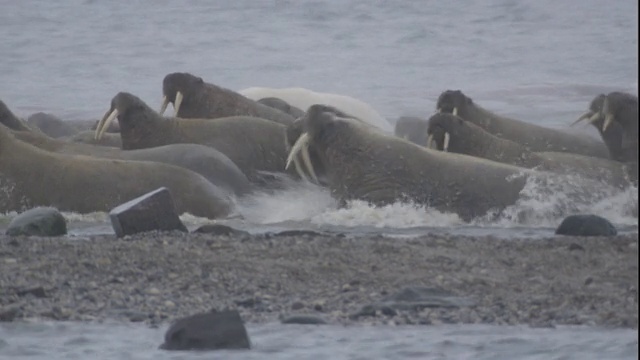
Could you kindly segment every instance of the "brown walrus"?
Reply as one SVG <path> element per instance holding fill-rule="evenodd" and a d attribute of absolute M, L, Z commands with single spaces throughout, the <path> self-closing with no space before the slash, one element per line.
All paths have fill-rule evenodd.
<path fill-rule="evenodd" d="M 268 97 L 257 100 L 257 102 L 271 107 L 281 111 L 290 115 L 295 119 L 296 119 L 304 115 L 304 111 L 296 107 L 291 105 L 285 101 L 279 98 L 273 97 Z"/>
<path fill-rule="evenodd" d="M 637 96 L 622 92 L 612 92 L 606 95 L 602 94 L 597 95 L 590 103 L 589 110 L 577 119 L 572 125 L 574 125 L 584 120 L 596 127 L 609 150 L 612 159 L 623 162 L 638 162 L 638 100 Z"/>
<path fill-rule="evenodd" d="M 526 168 L 566 174 L 578 174 L 585 178 L 596 180 L 618 187 L 627 187 L 633 180 L 622 163 L 616 161 L 570 153 L 554 152 L 532 152 L 522 145 L 512 141 L 500 138 L 489 133 L 480 127 L 457 116 L 446 113 L 437 113 L 430 118 L 422 131 L 426 135 L 427 141 L 421 145 L 437 150 L 469 155 Z"/>
<path fill-rule="evenodd" d="M 308 144 L 316 149 L 319 158 L 327 172 L 328 185 L 333 195 L 343 202 L 347 200 L 356 199 L 367 201 L 375 205 L 384 205 L 400 201 L 408 201 L 433 207 L 441 211 L 454 212 L 467 221 L 495 210 L 499 211 L 516 202 L 531 170 L 464 155 L 445 153 L 427 149 L 392 135 L 386 134 L 353 118 L 342 118 L 320 106 L 312 105 L 303 118 L 304 133 L 298 138 L 289 155 L 288 162 Z"/>
<path fill-rule="evenodd" d="M 101 159 L 80 155 L 64 155 L 43 150 L 16 139 L 4 125 L 0 128 L 0 212 L 19 211 L 38 206 L 51 206 L 63 211 L 86 213 L 98 211 L 107 211 L 120 204 L 161 187 L 167 187 L 171 192 L 178 212 L 214 219 L 227 216 L 234 207 L 229 199 L 223 196 L 214 185 L 195 172 L 175 166 L 152 162 Z"/>
<path fill-rule="evenodd" d="M 262 181 L 261 172 L 285 172 L 285 162 L 287 151 L 285 145 L 285 127 L 275 122 L 250 116 L 240 116 L 212 119 L 199 119 L 165 118 L 153 110 L 139 98 L 129 93 L 120 92 L 112 99 L 110 108 L 96 130 L 96 137 L 100 137 L 104 128 L 117 118 L 120 125 L 123 149 L 139 149 L 178 143 L 192 143 L 210 146 L 225 154 L 244 172 L 251 181 Z"/>
<path fill-rule="evenodd" d="M 466 121 L 472 122 L 492 134 L 523 145 L 531 151 L 546 151 L 567 152 L 604 158 L 609 158 L 609 153 L 605 144 L 598 140 L 589 137 L 540 126 L 530 123 L 501 116 L 479 106 L 459 90 L 446 90 L 439 96 L 436 107 L 438 112 L 453 113 Z"/>
<path fill-rule="evenodd" d="M 73 142 L 89 144 L 99 146 L 122 148 L 122 141 L 119 133 L 109 132 L 104 133 L 102 137 L 99 140 L 95 138 L 95 130 L 85 130 L 77 133 L 71 136 L 60 138 L 63 140 Z"/>
<path fill-rule="evenodd" d="M 172 73 L 165 76 L 163 83 L 163 100 L 160 111 L 163 115 L 169 102 L 174 105 L 174 117 L 189 118 L 211 119 L 235 116 L 253 116 L 273 121 L 287 126 L 294 120 L 292 116 L 279 110 L 247 98 L 236 92 L 206 82 L 201 78 L 188 73 Z"/>

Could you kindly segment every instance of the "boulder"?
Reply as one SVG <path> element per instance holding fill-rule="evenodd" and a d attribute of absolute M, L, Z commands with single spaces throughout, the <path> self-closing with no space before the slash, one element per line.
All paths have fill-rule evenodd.
<path fill-rule="evenodd" d="M 176 230 L 186 232 L 188 231 L 186 227 L 181 221 L 175 207 L 170 191 L 166 187 L 162 187 L 118 206 L 112 209 L 109 214 L 112 225 L 117 237 L 121 237 L 138 233 L 156 230 L 159 231 L 172 231 Z"/>
<path fill-rule="evenodd" d="M 11 220 L 5 234 L 12 236 L 59 236 L 67 234 L 66 218 L 56 209 L 49 207 L 37 207 L 26 211 L 18 215 Z"/>
<path fill-rule="evenodd" d="M 246 329 L 238 312 L 233 310 L 226 311 L 202 313 L 189 316 L 181 319 L 172 324 L 165 334 L 164 344 L 160 345 L 160 349 L 167 350 L 210 350 L 233 349 L 250 349 L 250 342 Z"/>
<path fill-rule="evenodd" d="M 582 215 L 571 215 L 565 218 L 555 231 L 555 234 L 559 235 L 582 236 L 613 236 L 617 234 L 617 231 L 613 224 L 606 219 L 596 215 L 584 214 Z"/>

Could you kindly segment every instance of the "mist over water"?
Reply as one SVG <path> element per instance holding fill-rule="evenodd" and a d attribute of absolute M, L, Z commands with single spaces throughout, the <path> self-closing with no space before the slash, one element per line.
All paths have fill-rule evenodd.
<path fill-rule="evenodd" d="M 346 0 L 342 1 L 245 0 L 180 2 L 165 0 L 112 1 L 78 0 L 0 0 L 0 99 L 22 118 L 42 110 L 67 120 L 101 118 L 118 91 L 132 92 L 157 110 L 160 106 L 162 78 L 170 72 L 190 72 L 210 82 L 236 91 L 253 86 L 306 88 L 351 96 L 369 103 L 393 124 L 400 115 L 431 116 L 438 95 L 446 89 L 460 89 L 479 104 L 493 112 L 546 126 L 600 137 L 592 127 L 567 127 L 584 112 L 596 94 L 619 90 L 638 94 L 638 2 L 633 0 L 531 1 L 492 0 L 461 3 L 417 0 L 397 1 Z M 550 235 L 565 215 L 588 212 L 606 217 L 622 231 L 637 231 L 637 188 L 623 190 L 571 176 L 548 179 L 529 178 L 518 202 L 495 217 L 489 215 L 464 224 L 457 215 L 411 204 L 395 204 L 377 209 L 357 200 L 340 209 L 328 190 L 304 183 L 273 193 L 259 193 L 238 201 L 238 210 L 245 218 L 218 221 L 256 233 L 296 228 L 359 234 L 380 233 L 403 236 L 431 233 L 538 237 Z M 368 358 L 525 358 L 534 359 L 571 358 L 618 359 L 637 358 L 637 331 L 621 333 L 607 330 L 539 329 L 518 337 L 507 330 L 488 328 L 451 331 L 433 326 L 416 332 L 381 327 L 371 332 L 333 329 L 327 333 L 295 330 L 296 343 L 291 344 L 289 329 L 258 329 L 251 337 L 263 345 L 243 358 L 293 358 L 308 351 L 329 358 L 355 358 L 358 354 Z M 49 344 L 59 357 L 156 358 L 160 331 L 138 328 L 133 336 L 116 326 L 96 325 L 97 329 L 80 327 L 0 328 L 0 358 L 6 354 L 31 358 L 55 358 L 34 344 Z M 80 238 L 89 234 L 113 232 L 106 213 L 66 214 L 71 234 Z M 211 221 L 184 214 L 181 218 L 191 229 Z M 13 214 L 0 215 L 0 228 L 4 228 Z M 345 344 L 358 351 L 341 352 Z"/>

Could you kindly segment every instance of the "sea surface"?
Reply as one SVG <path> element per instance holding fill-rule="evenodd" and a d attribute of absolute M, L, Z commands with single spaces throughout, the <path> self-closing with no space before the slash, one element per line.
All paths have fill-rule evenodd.
<path fill-rule="evenodd" d="M 100 119 L 118 91 L 132 92 L 154 108 L 160 108 L 162 79 L 170 72 L 191 72 L 214 84 L 235 90 L 251 87 L 300 87 L 352 96 L 372 105 L 393 124 L 400 115 L 431 116 L 439 93 L 457 88 L 491 111 L 545 126 L 599 136 L 591 126 L 567 127 L 584 112 L 595 94 L 617 90 L 638 94 L 638 3 L 634 0 L 528 1 L 490 0 L 474 2 L 415 0 L 391 1 L 361 0 L 322 1 L 252 0 L 216 1 L 121 0 L 107 1 L 83 0 L 0 0 L 0 98 L 21 118 L 42 110 L 67 120 Z M 498 219 L 478 219 L 466 224 L 455 215 L 405 204 L 396 204 L 376 209 L 358 201 L 339 211 L 326 190 L 300 183 L 287 190 L 238 200 L 238 210 L 245 218 L 219 222 L 256 233 L 296 228 L 351 233 L 384 233 L 395 236 L 410 236 L 427 232 L 538 238 L 550 235 L 566 214 L 590 212 L 610 219 L 621 232 L 638 232 L 638 220 L 630 214 L 637 205 L 638 188 L 619 190 L 603 185 L 594 196 L 576 201 L 574 194 L 584 179 L 569 176 L 551 184 L 527 183 L 521 199 Z M 590 329 L 520 329 L 516 334 L 500 328 L 482 328 L 340 329 L 325 327 L 296 333 L 299 342 L 288 343 L 292 330 L 277 327 L 273 332 L 254 327 L 258 351 L 232 355 L 238 358 L 284 359 L 307 353 L 309 358 L 496 358 L 564 359 L 579 358 L 620 359 L 637 357 L 637 331 Z M 160 355 L 154 348 L 161 334 L 148 329 L 120 328 L 114 325 L 1 325 L 0 355 L 23 351 L 20 358 L 44 358 L 50 348 L 60 358 L 123 358 L 190 358 L 186 356 Z M 106 213 L 67 215 L 71 235 L 80 238 L 89 234 L 113 233 Z M 181 217 L 191 229 L 207 221 L 185 214 Z M 4 228 L 13 214 L 0 215 L 0 231 Z"/>

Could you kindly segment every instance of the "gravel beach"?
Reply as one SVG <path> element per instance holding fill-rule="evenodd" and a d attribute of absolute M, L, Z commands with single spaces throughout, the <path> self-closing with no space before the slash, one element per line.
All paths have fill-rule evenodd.
<path fill-rule="evenodd" d="M 409 239 L 333 234 L 293 233 L 286 235 L 222 235 L 171 233 L 149 233 L 118 239 L 112 235 L 48 238 L 0 236 L 0 321 L 35 319 L 85 321 L 118 320 L 161 324 L 201 311 L 230 308 L 238 309 L 245 322 L 271 322 L 295 314 L 313 315 L 333 324 L 423 324 L 458 323 L 525 324 L 536 326 L 571 324 L 597 325 L 638 329 L 638 234 L 603 238 L 579 238 L 559 236 L 543 239 L 510 239 L 432 235 Z M 426 307 L 356 316 L 366 306 L 409 286 L 419 286 L 440 288 L 470 301 L 467 307 Z"/>

